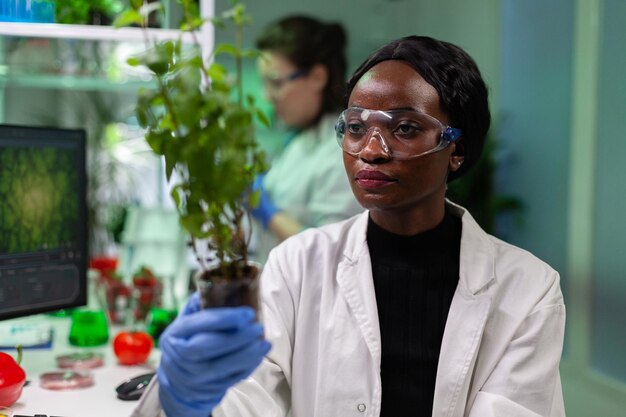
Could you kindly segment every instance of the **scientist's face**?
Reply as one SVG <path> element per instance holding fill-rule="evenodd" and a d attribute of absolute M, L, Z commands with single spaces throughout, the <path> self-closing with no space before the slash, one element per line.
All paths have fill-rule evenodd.
<path fill-rule="evenodd" d="M 263 51 L 257 62 L 259 72 L 263 81 L 267 98 L 271 101 L 274 106 L 277 116 L 289 127 L 305 127 L 311 124 L 317 116 L 322 104 L 323 91 L 326 82 L 324 78 L 325 70 L 318 65 L 306 71 L 296 67 L 284 54 L 268 51 Z"/>
<path fill-rule="evenodd" d="M 361 205 L 370 210 L 371 217 L 378 224 L 384 227 L 392 221 L 397 223 L 408 222 L 413 226 L 395 232 L 403 234 L 412 234 L 419 230 L 419 225 L 439 220 L 443 214 L 448 170 L 458 170 L 463 157 L 453 155 L 455 148 L 454 143 L 440 151 L 412 159 L 399 160 L 394 158 L 385 150 L 381 141 L 376 138 L 368 141 L 362 151 L 356 157 L 344 152 L 343 157 L 345 166 L 354 194 Z M 447 115 L 441 110 L 439 96 L 434 87 L 429 84 L 408 64 L 397 60 L 382 61 L 370 69 L 356 84 L 350 95 L 348 107 L 358 107 L 374 110 L 413 110 L 433 116 L 445 125 L 449 122 Z"/>

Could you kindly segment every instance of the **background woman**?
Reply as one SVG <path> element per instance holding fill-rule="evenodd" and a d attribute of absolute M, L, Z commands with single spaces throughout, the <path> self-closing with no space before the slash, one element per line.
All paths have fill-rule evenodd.
<path fill-rule="evenodd" d="M 345 219 L 363 210 L 354 199 L 344 173 L 341 157 L 336 150 L 334 126 L 342 106 L 345 87 L 346 60 L 345 55 L 346 35 L 342 27 L 335 23 L 324 23 L 306 16 L 289 16 L 268 26 L 257 39 L 257 48 L 261 51 L 258 66 L 266 91 L 266 95 L 273 105 L 276 115 L 290 131 L 284 147 L 272 161 L 270 169 L 265 176 L 258 178 L 255 185 L 262 193 L 261 204 L 252 212 L 258 222 L 254 228 L 253 257 L 264 263 L 270 249 L 281 241 L 305 228 L 317 226 Z"/>

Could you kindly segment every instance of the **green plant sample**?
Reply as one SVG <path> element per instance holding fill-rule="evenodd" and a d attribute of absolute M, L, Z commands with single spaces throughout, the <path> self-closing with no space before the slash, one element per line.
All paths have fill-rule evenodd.
<path fill-rule="evenodd" d="M 214 48 L 207 63 L 203 58 L 197 31 L 207 20 L 199 17 L 196 4 L 189 0 L 181 0 L 184 16 L 180 30 L 191 34 L 195 41 L 195 48 L 185 49 L 181 40 L 161 42 L 152 41 L 147 30 L 148 48 L 146 53 L 128 61 L 131 66 L 143 65 L 151 71 L 158 84 L 156 89 L 140 91 L 136 112 L 140 125 L 147 130 L 146 139 L 153 151 L 165 159 L 167 179 L 175 182 L 172 193 L 183 227 L 191 234 L 194 250 L 199 253 L 195 243 L 199 240 L 206 242 L 224 276 L 241 275 L 246 270 L 248 238 L 243 225 L 247 207 L 256 205 L 259 195 L 250 189 L 255 177 L 266 170 L 265 156 L 255 141 L 255 118 L 268 125 L 267 117 L 255 106 L 253 97 L 243 94 L 242 59 L 256 57 L 256 51 L 241 49 L 242 29 L 250 20 L 242 4 L 234 2 L 232 8 L 220 16 L 209 19 L 212 24 L 219 28 L 235 27 L 236 44 L 220 44 Z M 131 8 L 116 18 L 116 26 L 141 24 L 144 28 L 149 15 L 159 9 L 160 5 L 153 3 L 144 6 L 141 0 L 131 0 Z M 235 60 L 236 73 L 230 74 L 225 67 L 214 61 L 220 55 L 232 56 Z M 198 255 L 201 266 L 208 270 L 208 261 Z"/>

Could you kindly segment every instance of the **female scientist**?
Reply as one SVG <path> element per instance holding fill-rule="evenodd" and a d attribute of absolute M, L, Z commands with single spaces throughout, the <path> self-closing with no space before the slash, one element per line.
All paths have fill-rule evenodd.
<path fill-rule="evenodd" d="M 363 210 L 354 199 L 344 172 L 341 156 L 336 147 L 334 125 L 342 108 L 345 89 L 346 60 L 345 55 L 346 36 L 342 27 L 335 23 L 324 23 L 306 16 L 289 16 L 271 24 L 257 37 L 256 46 L 261 51 L 258 67 L 265 86 L 266 94 L 273 106 L 277 117 L 289 128 L 289 135 L 284 147 L 272 161 L 270 170 L 255 181 L 255 188 L 261 191 L 260 205 L 251 211 L 257 222 L 253 225 L 252 257 L 261 263 L 265 261 L 270 250 L 284 239 L 304 229 L 343 220 Z"/>
<path fill-rule="evenodd" d="M 160 339 L 162 355 L 157 377 L 134 416 L 154 417 L 163 411 L 168 417 L 271 416 L 320 417 L 338 416 L 509 417 L 565 416 L 558 368 L 562 348 L 565 314 L 558 273 L 529 253 L 484 233 L 467 211 L 445 199 L 447 181 L 462 174 L 478 161 L 490 121 L 486 88 L 475 63 L 461 48 L 431 38 L 412 36 L 387 43 L 360 66 L 348 83 L 347 106 L 336 125 L 347 175 L 357 200 L 367 211 L 348 220 L 298 234 L 273 250 L 263 272 L 261 284 L 263 330 L 249 308 L 200 310 L 195 297 Z"/>

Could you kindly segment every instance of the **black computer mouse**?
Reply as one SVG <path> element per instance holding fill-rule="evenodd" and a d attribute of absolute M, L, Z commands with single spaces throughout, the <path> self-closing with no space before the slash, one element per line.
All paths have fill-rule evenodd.
<path fill-rule="evenodd" d="M 123 382 L 116 387 L 117 397 L 122 400 L 127 401 L 133 401 L 139 399 L 151 380 L 154 376 L 155 372 L 144 374 L 129 379 Z"/>

